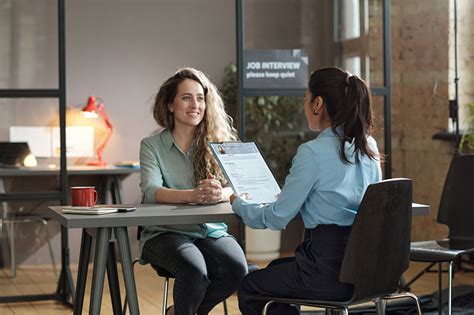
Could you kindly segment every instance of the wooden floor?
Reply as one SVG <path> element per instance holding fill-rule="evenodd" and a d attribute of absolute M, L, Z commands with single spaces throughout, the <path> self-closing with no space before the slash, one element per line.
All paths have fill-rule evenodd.
<path fill-rule="evenodd" d="M 51 269 L 51 266 L 46 265 L 44 266 L 19 266 L 16 278 L 10 278 L 8 269 L 0 270 L 0 295 L 32 294 L 51 293 L 55 291 L 57 279 Z M 155 272 L 148 266 L 143 266 L 137 265 L 135 274 L 136 278 L 141 314 L 160 314 L 161 310 L 162 302 L 163 279 L 156 276 Z M 71 309 L 59 303 L 48 301 L 43 302 L 0 304 L 0 314 L 4 315 L 11 314 L 71 314 Z M 431 293 L 437 289 L 437 273 L 425 275 L 412 285 L 412 292 L 419 295 Z M 474 285 L 474 273 L 470 273 L 456 272 L 454 281 L 455 285 Z M 108 287 L 105 283 L 102 307 L 102 314 L 113 314 L 110 299 L 108 295 Z M 410 278 L 426 265 L 417 263 L 412 263 L 406 274 L 406 278 Z M 228 305 L 230 314 L 239 314 L 235 293 L 228 301 Z M 88 283 L 86 290 L 86 296 L 84 304 L 84 313 L 88 312 L 91 272 L 89 272 Z M 210 314 L 223 314 L 222 304 L 219 304 Z M 76 278 L 77 266 L 71 266 L 74 279 Z M 265 266 L 265 262 L 258 264 L 262 267 Z M 91 265 L 89 270 L 93 270 Z M 120 279 L 122 285 L 123 281 Z"/>

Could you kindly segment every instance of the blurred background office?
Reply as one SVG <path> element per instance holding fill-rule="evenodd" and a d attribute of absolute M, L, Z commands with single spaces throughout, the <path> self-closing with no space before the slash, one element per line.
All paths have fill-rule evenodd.
<path fill-rule="evenodd" d="M 104 160 L 111 164 L 121 161 L 137 161 L 139 141 L 157 130 L 151 111 L 152 101 L 158 86 L 180 66 L 191 66 L 203 70 L 221 87 L 225 95 L 232 95 L 233 73 L 230 65 L 236 63 L 236 39 L 235 2 L 231 0 L 159 0 L 66 0 L 66 93 L 70 114 L 82 108 L 90 95 L 100 96 L 106 107 L 108 116 L 114 127 L 114 132 L 104 152 Z M 391 13 L 392 69 L 392 176 L 414 179 L 414 201 L 432 205 L 431 216 L 414 218 L 413 240 L 433 238 L 446 234 L 445 229 L 436 224 L 436 210 L 444 180 L 454 150 L 450 135 L 452 125 L 448 113 L 448 100 L 454 97 L 454 73 L 453 6 L 450 0 L 398 0 L 391 3 Z M 383 0 L 245 0 L 243 16 L 245 49 L 304 49 L 309 53 L 309 70 L 328 65 L 339 65 L 365 78 L 372 87 L 383 86 Z M 56 0 L 0 0 L 0 88 L 58 88 Z M 261 136 L 252 129 L 265 107 L 272 106 L 276 116 L 272 119 L 291 118 L 269 126 L 272 137 L 281 139 L 282 143 L 277 152 L 264 152 L 279 178 L 284 178 L 297 145 L 312 136 L 301 121 L 290 117 L 302 110 L 301 96 L 275 100 L 267 97 L 248 100 L 249 108 L 256 111 L 247 113 L 249 138 Z M 58 100 L 42 99 L 0 99 L 0 141 L 9 141 L 10 126 L 52 126 L 57 122 Z M 469 104 L 473 102 L 472 63 L 474 4 L 468 0 L 458 0 L 459 41 L 460 117 L 461 127 L 467 121 Z M 19 262 L 27 264 L 50 264 L 46 242 L 39 240 L 33 249 L 19 246 L 17 253 Z M 123 203 L 140 203 L 139 174 L 132 174 L 123 182 Z M 300 225 L 289 226 L 282 243 L 282 251 L 289 251 L 300 238 Z M 375 96 L 378 129 L 375 136 L 383 151 L 383 99 Z M 71 259 L 76 262 L 79 249 L 80 231 L 70 231 Z M 56 257 L 59 257 L 59 227 L 49 226 Z M 238 121 L 238 109 L 231 96 L 227 105 L 229 113 Z M 37 160 L 41 164 L 57 163 L 57 159 L 44 157 Z M 69 158 L 69 164 L 86 163 L 88 158 Z M 68 123 L 74 123 L 73 116 L 68 116 Z M 432 139 L 435 134 L 443 140 Z M 22 234 L 19 226 L 19 243 Z M 272 155 L 281 157 L 274 161 Z M 98 123 L 95 128 L 104 128 Z"/>

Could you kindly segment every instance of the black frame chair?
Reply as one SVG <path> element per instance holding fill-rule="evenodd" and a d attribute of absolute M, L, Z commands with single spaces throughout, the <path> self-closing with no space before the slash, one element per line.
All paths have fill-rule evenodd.
<path fill-rule="evenodd" d="M 267 301 L 262 314 L 266 315 L 272 303 L 284 303 L 325 308 L 327 313 L 330 310 L 338 310 L 348 315 L 348 306 L 373 300 L 382 301 L 407 297 L 415 300 L 418 313 L 421 314 L 421 310 L 417 296 L 409 292 L 397 293 L 398 284 L 403 272 L 408 269 L 409 263 L 411 229 L 412 181 L 408 179 L 392 179 L 369 185 L 365 193 L 352 227 L 340 274 L 340 281 L 354 285 L 354 295 L 347 301 L 330 301 L 288 298 L 282 297 L 260 296 L 251 297 L 252 300 Z"/>
<path fill-rule="evenodd" d="M 415 242 L 411 243 L 410 260 L 414 261 L 431 263 L 427 268 L 407 283 L 407 287 L 433 266 L 438 263 L 438 271 L 439 295 L 438 297 L 439 311 L 441 315 L 442 307 L 442 271 L 441 267 L 443 262 L 449 262 L 448 277 L 448 314 L 452 315 L 452 293 L 453 271 L 453 263 L 459 259 L 465 254 L 474 253 L 474 200 L 473 196 L 474 178 L 474 155 L 460 155 L 452 159 L 444 185 L 439 207 L 438 211 L 437 222 L 449 226 L 449 234 L 446 239 Z"/>

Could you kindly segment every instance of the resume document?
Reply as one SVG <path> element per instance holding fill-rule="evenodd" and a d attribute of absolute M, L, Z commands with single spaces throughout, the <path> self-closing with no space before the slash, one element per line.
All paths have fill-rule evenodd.
<path fill-rule="evenodd" d="M 275 201 L 281 190 L 258 148 L 254 142 L 213 142 L 209 144 L 212 151 L 222 170 L 236 194 L 250 203 L 269 203 Z"/>

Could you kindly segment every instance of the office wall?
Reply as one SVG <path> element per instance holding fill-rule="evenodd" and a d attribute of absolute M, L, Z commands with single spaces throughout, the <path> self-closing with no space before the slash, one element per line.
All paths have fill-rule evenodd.
<path fill-rule="evenodd" d="M 68 98 L 72 104 L 83 103 L 88 95 L 97 95 L 104 99 L 109 117 L 115 128 L 113 136 L 104 153 L 105 160 L 112 162 L 123 160 L 138 160 L 139 141 L 150 134 L 157 128 L 151 113 L 152 100 L 160 84 L 180 66 L 192 66 L 207 72 L 213 81 L 219 84 L 225 66 L 233 61 L 235 53 L 234 37 L 233 6 L 231 1 L 206 0 L 202 1 L 173 1 L 69 1 L 67 8 L 67 45 L 68 63 L 67 74 Z M 138 175 L 126 180 L 124 188 L 125 202 L 139 202 Z"/>
<path fill-rule="evenodd" d="M 126 160 L 138 160 L 139 141 L 157 129 L 151 113 L 152 99 L 163 81 L 181 66 L 191 66 L 205 71 L 215 83 L 220 84 L 225 66 L 235 61 L 235 45 L 234 2 L 215 0 L 188 1 L 184 0 L 162 0 L 158 1 L 138 0 L 129 1 L 121 0 L 66 0 L 67 106 L 77 106 L 86 102 L 88 95 L 99 95 L 104 101 L 107 113 L 114 128 L 114 132 L 104 152 L 104 159 L 110 163 Z M 3 2 L 0 8 L 0 30 L 2 38 L 0 49 L 0 84 L 2 88 L 57 87 L 57 45 L 55 1 L 48 0 L 38 1 L 15 0 Z M 22 124 L 46 124 L 56 115 L 57 103 L 53 100 L 36 100 L 34 104 L 28 100 L 1 100 L 0 105 L 0 135 L 3 141 L 8 139 L 8 126 Z M 43 239 L 40 249 L 34 253 L 22 249 L 21 235 L 18 235 L 17 260 L 24 263 L 49 263 L 49 255 Z M 139 176 L 135 174 L 125 180 L 123 185 L 124 203 L 135 203 L 140 201 Z M 80 231 L 72 230 L 70 234 L 71 260 L 76 262 L 79 249 Z M 59 229 L 51 227 L 50 231 L 56 234 L 52 242 L 59 262 Z M 22 106 L 12 106 L 13 101 Z M 27 239 L 22 244 L 27 247 Z M 130 237 L 135 237 L 133 230 Z"/>
<path fill-rule="evenodd" d="M 139 141 L 158 129 L 151 115 L 152 100 L 160 84 L 180 66 L 192 66 L 207 72 L 216 84 L 220 86 L 225 66 L 235 62 L 235 4 L 233 0 L 201 0 L 197 1 L 181 0 L 66 0 L 67 104 L 76 111 L 85 103 L 89 95 L 96 95 L 102 98 L 114 130 L 112 137 L 104 152 L 104 159 L 110 163 L 126 160 L 138 160 Z M 0 84 L 2 88 L 45 88 L 57 86 L 57 61 L 56 1 L 9 0 L 0 10 L 0 30 L 3 43 L 0 47 L 0 69 Z M 245 32 L 245 48 L 292 48 L 309 47 L 311 67 L 331 64 L 332 55 L 324 50 L 319 43 L 329 39 L 330 32 L 325 31 L 325 25 L 330 22 L 322 10 L 316 10 L 318 5 L 330 6 L 328 0 L 318 2 L 304 1 L 295 2 L 286 0 L 266 1 L 245 0 L 244 16 Z M 8 138 L 8 125 L 42 125 L 54 122 L 58 103 L 54 100 L 23 100 L 0 101 L 0 137 L 4 140 Z M 17 242 L 17 261 L 23 263 L 50 263 L 44 235 L 40 232 L 40 241 L 32 251 L 26 249 L 31 243 L 31 237 L 35 230 L 26 226 L 17 228 L 32 232 L 19 235 Z M 140 201 L 139 176 L 135 174 L 123 181 L 124 203 L 135 203 Z M 71 260 L 76 262 L 79 249 L 80 231 L 72 230 L 70 234 Z M 59 259 L 59 241 L 58 227 L 50 223 L 50 233 L 55 235 L 52 240 L 57 259 Z M 135 239 L 135 230 L 130 230 L 130 238 Z M 296 226 L 295 231 L 299 239 L 300 226 Z M 292 246 L 291 242 L 282 244 L 287 247 Z M 70 163 L 81 162 L 71 159 Z M 12 106 L 12 102 L 16 102 L 18 106 Z"/>
<path fill-rule="evenodd" d="M 435 133 L 446 130 L 448 126 L 448 73 L 451 63 L 448 50 L 449 38 L 449 31 L 452 26 L 449 22 L 449 2 L 441 0 L 430 1 L 428 6 L 425 0 L 421 2 L 405 0 L 393 2 L 392 26 L 393 100 L 392 131 L 393 157 L 393 177 L 405 177 L 412 178 L 414 182 L 414 200 L 431 205 L 431 216 L 415 217 L 413 221 L 412 238 L 416 241 L 443 237 L 447 235 L 447 228 L 436 223 L 437 211 L 444 181 L 454 150 L 452 143 L 431 139 Z"/>
<path fill-rule="evenodd" d="M 235 61 L 234 0 L 156 0 L 67 0 L 67 88 L 68 104 L 72 106 L 84 103 L 89 95 L 94 94 L 103 98 L 115 131 L 104 153 L 106 161 L 138 160 L 139 140 L 157 129 L 150 113 L 152 98 L 161 82 L 180 66 L 188 65 L 203 69 L 219 85 L 226 65 Z M 424 239 L 442 235 L 446 232 L 436 224 L 436 209 L 452 151 L 450 144 L 430 139 L 433 134 L 447 127 L 448 74 L 448 50 L 449 7 L 445 0 L 432 0 L 428 6 L 425 1 L 401 0 L 392 3 L 393 156 L 393 175 L 413 178 L 415 182 L 415 200 L 433 206 L 432 216 L 414 220 L 414 239 Z M 57 81 L 54 0 L 44 0 L 50 8 L 40 1 L 9 0 L 0 9 L 0 87 L 49 87 Z M 245 7 L 245 46 L 249 48 L 291 48 L 308 47 L 312 68 L 332 64 L 336 53 L 330 45 L 332 34 L 327 27 L 332 23 L 330 13 L 331 1 L 308 1 L 272 0 L 247 0 Z M 6 125 L 22 123 L 38 123 L 49 120 L 57 108 L 52 100 L 40 100 L 41 106 L 25 100 L 18 100 L 19 107 L 0 100 L 0 140 L 6 137 Z M 43 239 L 34 253 L 22 251 L 19 243 L 18 260 L 27 263 L 49 263 L 49 256 Z M 124 201 L 131 203 L 139 201 L 139 177 L 136 173 L 124 181 Z M 71 260 L 76 261 L 79 248 L 80 231 L 70 231 Z M 281 244 L 287 249 L 291 248 L 299 227 L 290 227 Z M 380 65 L 379 44 L 371 53 L 371 63 Z M 371 34 L 371 41 L 380 43 L 382 32 Z M 59 249 L 59 239 L 56 226 L 53 247 Z M 381 23 L 380 16 L 374 16 L 375 23 Z M 438 87 L 435 95 L 432 90 L 436 83 Z"/>

